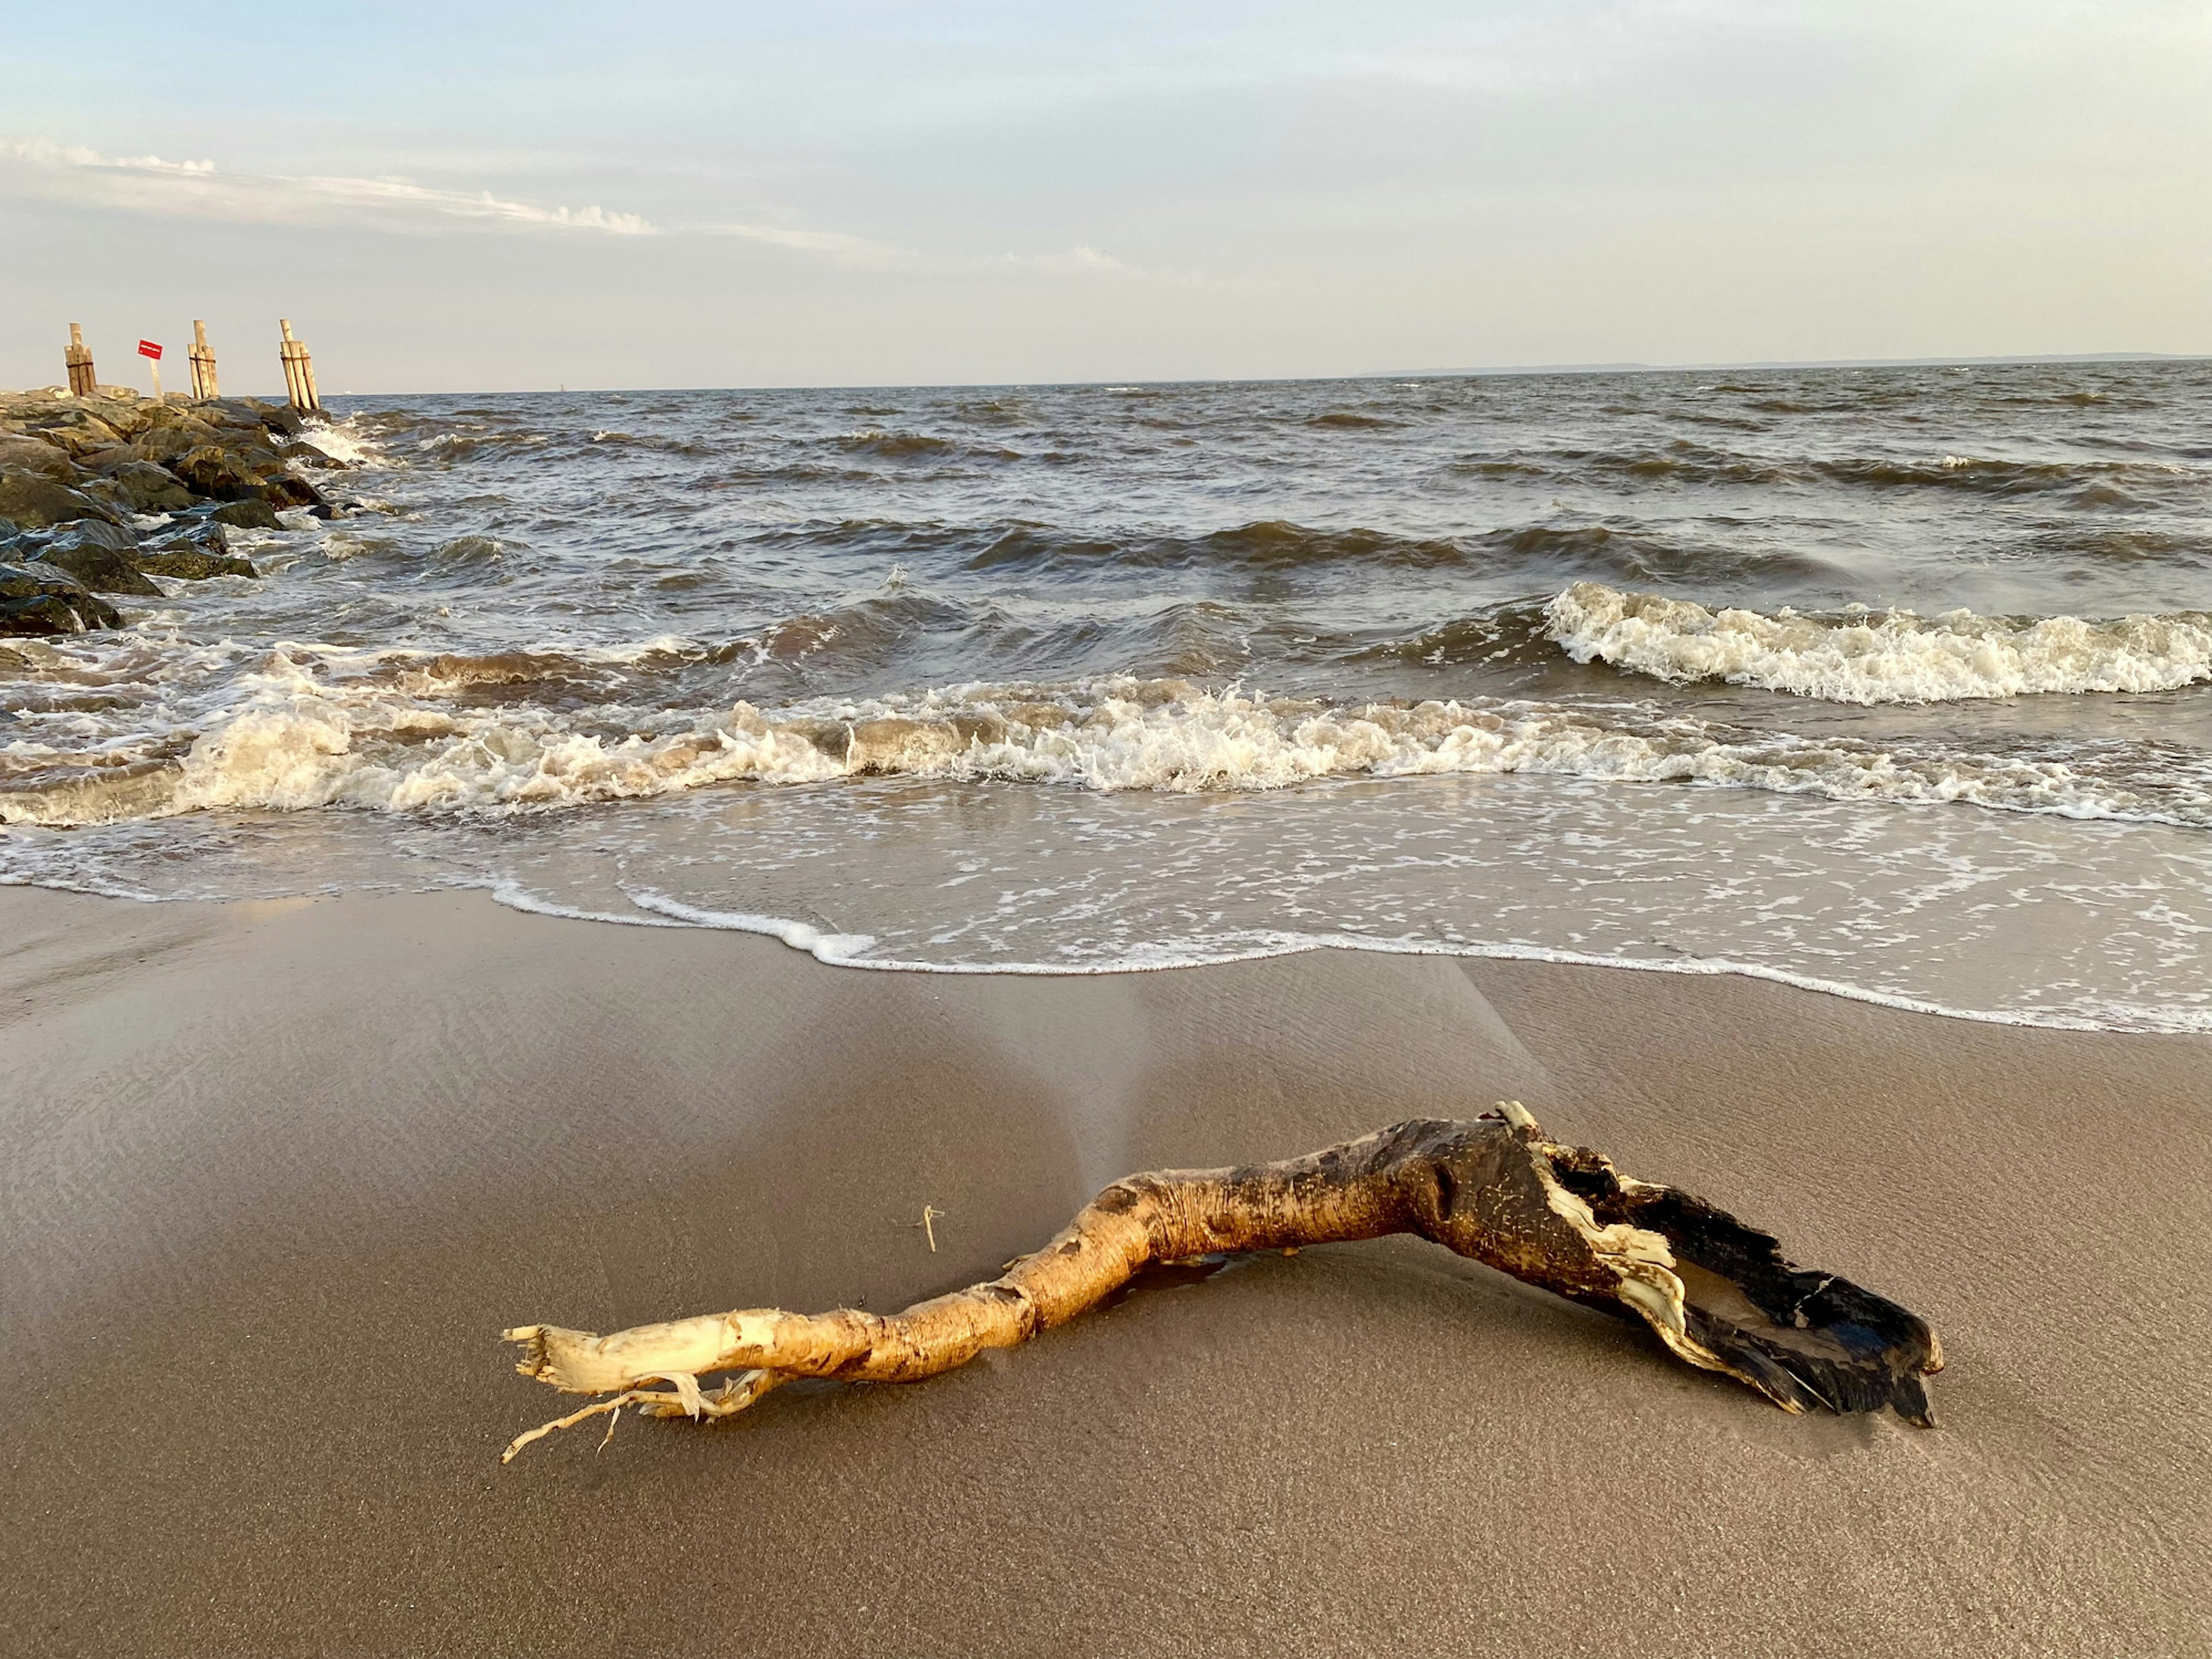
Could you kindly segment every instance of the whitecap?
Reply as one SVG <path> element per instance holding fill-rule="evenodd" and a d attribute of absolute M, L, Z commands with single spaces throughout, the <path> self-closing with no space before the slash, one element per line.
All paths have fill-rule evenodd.
<path fill-rule="evenodd" d="M 1832 616 L 1803 615 L 1786 608 L 1771 614 L 1731 607 L 1711 611 L 1696 603 L 1583 581 L 1571 585 L 1547 605 L 1548 634 L 1577 662 L 1598 661 L 1675 684 L 1710 679 L 1851 704 L 1922 703 L 2056 693 L 2170 691 L 2212 678 L 2212 613 L 2137 614 L 2101 622 L 2063 616 L 2033 619 L 1985 617 L 1961 610 L 1925 618 L 1906 611 L 1850 611 Z"/>

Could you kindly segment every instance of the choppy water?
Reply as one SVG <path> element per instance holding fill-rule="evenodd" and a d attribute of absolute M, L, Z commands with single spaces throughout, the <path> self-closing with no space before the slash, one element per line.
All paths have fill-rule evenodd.
<path fill-rule="evenodd" d="M 123 632 L 0 650 L 0 877 L 157 898 L 475 884 L 520 904 L 652 924 L 756 927 L 838 962 L 969 970 L 1100 971 L 1328 945 L 1560 957 L 1695 971 L 1735 969 L 1992 1018 L 2212 1030 L 2212 363 L 941 391 L 648 393 L 350 400 L 325 443 L 366 462 L 343 480 L 375 508 L 254 545 L 269 579 L 182 585 Z"/>

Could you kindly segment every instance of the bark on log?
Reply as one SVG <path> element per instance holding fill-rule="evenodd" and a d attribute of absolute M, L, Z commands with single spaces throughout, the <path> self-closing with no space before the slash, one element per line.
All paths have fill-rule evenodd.
<path fill-rule="evenodd" d="M 612 1396 L 515 1438 L 501 1461 L 550 1431 L 634 1403 L 652 1415 L 724 1419 L 799 1376 L 886 1383 L 915 1382 L 962 1364 L 985 1349 L 1012 1347 L 1101 1303 L 1147 1267 L 1218 1254 L 1275 1250 L 1409 1231 L 1557 1294 L 1644 1322 L 1680 1359 L 1735 1377 L 1787 1411 L 1871 1412 L 1888 1407 L 1923 1427 L 1934 1422 L 1922 1377 L 1942 1364 L 1936 1333 L 1914 1314 L 1843 1279 L 1789 1263 L 1773 1237 L 1681 1191 L 1622 1176 L 1598 1152 L 1552 1143 L 1517 1102 L 1470 1121 L 1413 1120 L 1296 1160 L 1220 1170 L 1137 1174 L 1109 1185 L 1054 1239 L 994 1279 L 884 1316 L 848 1308 L 815 1316 L 752 1309 L 640 1327 L 605 1335 L 532 1324 L 502 1333 L 523 1350 L 519 1371 L 567 1392 Z M 733 1373 L 715 1394 L 701 1390 L 701 1375 Z"/>

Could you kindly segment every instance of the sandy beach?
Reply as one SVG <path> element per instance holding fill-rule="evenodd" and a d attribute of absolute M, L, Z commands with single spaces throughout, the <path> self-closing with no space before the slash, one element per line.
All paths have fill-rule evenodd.
<path fill-rule="evenodd" d="M 1235 966 L 1054 980 L 841 970 L 748 934 L 596 925 L 512 913 L 476 893 L 153 906 L 20 889 L 0 892 L 0 1261 L 1 1619 L 26 1653 L 1698 1654 L 2184 1655 L 2207 1652 L 2212 1273 L 2190 1240 L 2212 1140 L 2212 1039 L 2077 1034 L 1936 1019 L 1746 980 L 1331 951 Z M 1028 1346 L 911 1389 L 794 1385 L 726 1427 L 627 1421 L 603 1455 L 586 1429 L 499 1464 L 499 1447 L 561 1401 L 511 1371 L 501 1328 L 533 1319 L 598 1328 L 741 1305 L 890 1307 L 991 1274 L 1126 1170 L 1291 1155 L 1411 1115 L 1470 1115 L 1506 1096 L 1643 1176 L 1697 1190 L 1935 1322 L 1948 1355 L 1932 1432 L 1887 1419 L 1791 1419 L 1730 1382 L 1685 1370 L 1639 1333 L 1411 1240 L 1317 1249 L 1133 1297 Z"/>
<path fill-rule="evenodd" d="M 2203 6 L 1448 6 L 294 8 L 280 29 L 245 11 L 27 8 L 5 31 L 0 394 L 0 1659 L 2212 1659 L 2212 30 Z"/>

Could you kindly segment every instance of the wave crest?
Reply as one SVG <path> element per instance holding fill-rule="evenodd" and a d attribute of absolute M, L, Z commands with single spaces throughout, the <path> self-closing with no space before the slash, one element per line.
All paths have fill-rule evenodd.
<path fill-rule="evenodd" d="M 1547 606 L 1550 635 L 1577 662 L 1598 661 L 1676 684 L 1710 679 L 1853 704 L 1922 703 L 2048 693 L 2166 691 L 2212 679 L 2212 615 L 2198 612 L 2130 616 L 2103 623 L 2063 616 L 2033 620 L 1979 617 L 1962 610 L 1925 619 L 1908 611 L 1851 611 L 1827 616 L 1723 609 L 1583 581 L 1571 585 Z"/>
<path fill-rule="evenodd" d="M 2141 787 L 2056 762 L 1771 734 L 1624 708 L 1595 713 L 1521 700 L 1348 704 L 1205 690 L 1181 679 L 1118 677 L 1048 684 L 969 684 L 872 700 L 820 699 L 767 712 L 743 701 L 724 710 L 520 705 L 422 696 L 436 683 L 542 672 L 543 664 L 520 654 L 507 659 L 430 659 L 409 673 L 325 682 L 281 654 L 249 680 L 251 696 L 177 755 L 107 772 L 97 763 L 0 787 L 0 822 L 79 825 L 222 807 L 295 810 L 334 805 L 412 812 L 500 812 L 667 795 L 720 783 L 810 784 L 872 775 L 1183 793 L 1270 790 L 1333 777 L 1528 772 L 1618 782 L 1690 782 L 1899 804 L 1968 803 L 2009 810 L 2212 825 L 2212 781 L 2194 775 Z"/>

